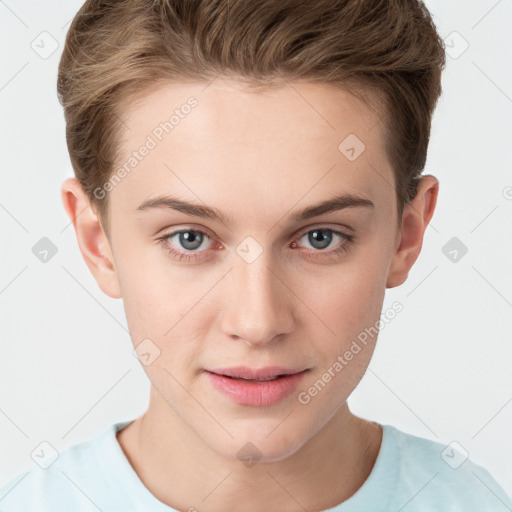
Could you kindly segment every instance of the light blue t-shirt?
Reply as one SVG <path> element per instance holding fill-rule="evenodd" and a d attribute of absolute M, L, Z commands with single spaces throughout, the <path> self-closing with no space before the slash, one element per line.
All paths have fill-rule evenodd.
<path fill-rule="evenodd" d="M 464 458 L 462 450 L 406 433 L 390 425 L 382 424 L 383 432 L 381 447 L 370 475 L 357 492 L 344 502 L 327 512 L 501 512 L 512 511 L 512 502 L 504 491 L 485 469 Z M 92 439 L 66 448 L 50 466 L 44 469 L 37 465 L 18 475 L 0 490 L 0 512 L 178 512 L 157 499 L 144 485 L 130 464 L 116 438 L 116 433 L 132 421 L 125 421 L 114 424 Z M 201 511 L 199 499 L 196 510 Z"/>

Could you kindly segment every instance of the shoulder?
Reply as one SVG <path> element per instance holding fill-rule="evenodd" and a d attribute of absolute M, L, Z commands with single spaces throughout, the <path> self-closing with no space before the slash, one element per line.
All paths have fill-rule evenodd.
<path fill-rule="evenodd" d="M 403 506 L 409 501 L 409 510 L 421 511 L 426 510 L 440 510 L 449 508 L 451 512 L 472 510 L 501 511 L 512 510 L 512 503 L 506 493 L 486 469 L 471 460 L 466 449 L 456 441 L 447 445 L 428 439 L 404 432 L 390 425 L 385 425 L 388 445 L 396 454 L 396 487 L 397 505 Z"/>
<path fill-rule="evenodd" d="M 64 449 L 61 453 L 57 453 L 48 445 L 43 445 L 40 452 L 33 455 L 41 457 L 42 462 L 29 467 L 10 480 L 0 490 L 0 511 L 5 512 L 63 512 L 71 510 L 78 512 L 98 511 L 110 497 L 111 491 L 106 473 L 112 471 L 109 460 L 109 446 L 114 438 L 116 425 L 112 425 L 91 439 L 90 439 Z"/>

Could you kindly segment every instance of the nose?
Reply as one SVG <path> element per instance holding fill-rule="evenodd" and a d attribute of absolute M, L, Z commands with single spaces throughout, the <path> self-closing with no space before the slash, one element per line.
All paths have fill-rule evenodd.
<path fill-rule="evenodd" d="M 232 338 L 241 340 L 252 346 L 261 347 L 266 346 L 286 334 L 292 332 L 294 325 L 294 295 L 290 287 L 289 280 L 277 264 L 272 262 L 271 255 L 265 256 L 271 251 L 264 251 L 255 261 L 248 263 L 240 258 L 236 258 L 234 267 L 227 277 L 225 284 L 224 295 L 225 299 L 222 320 L 222 331 Z"/>

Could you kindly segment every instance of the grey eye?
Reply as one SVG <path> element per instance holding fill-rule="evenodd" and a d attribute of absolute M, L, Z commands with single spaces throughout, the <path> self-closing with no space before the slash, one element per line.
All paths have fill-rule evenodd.
<path fill-rule="evenodd" d="M 197 250 L 202 244 L 205 238 L 204 234 L 198 231 L 192 230 L 185 230 L 174 233 L 170 238 L 178 236 L 178 240 L 180 245 L 185 249 L 191 251 Z"/>
<path fill-rule="evenodd" d="M 306 233 L 303 237 L 307 236 L 307 239 L 313 248 L 321 250 L 324 249 L 330 245 L 333 239 L 333 230 L 327 229 L 316 229 Z"/>

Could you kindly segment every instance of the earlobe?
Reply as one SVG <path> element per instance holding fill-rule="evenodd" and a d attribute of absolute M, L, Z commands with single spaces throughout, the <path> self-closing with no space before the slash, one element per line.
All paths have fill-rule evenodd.
<path fill-rule="evenodd" d="M 61 188 L 61 198 L 67 214 L 73 224 L 77 238 L 79 248 L 86 264 L 103 292 L 113 298 L 121 298 L 121 293 L 118 278 L 115 268 L 113 256 L 110 244 L 98 217 L 80 183 L 76 178 L 71 178 L 64 181 Z"/>
<path fill-rule="evenodd" d="M 426 175 L 421 178 L 416 195 L 411 202 L 405 205 L 402 217 L 402 223 L 399 235 L 399 242 L 393 255 L 386 284 L 386 288 L 392 288 L 403 284 L 407 278 L 409 272 L 419 255 L 421 250 L 425 231 L 433 215 L 436 205 L 439 187 L 439 182 L 434 176 Z"/>

